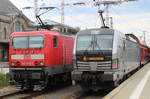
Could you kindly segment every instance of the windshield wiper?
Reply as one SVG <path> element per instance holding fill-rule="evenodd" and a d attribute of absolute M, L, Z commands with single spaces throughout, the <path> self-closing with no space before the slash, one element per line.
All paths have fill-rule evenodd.
<path fill-rule="evenodd" d="M 98 53 L 101 54 L 102 54 L 103 58 L 105 56 L 103 50 L 102 51 L 99 43 L 98 45 L 97 37 L 95 35 L 95 40 L 96 38 L 95 43 L 96 44 L 95 49 L 96 47 L 97 46 L 99 50 Z M 101 53 L 99 53 L 100 50 Z"/>
<path fill-rule="evenodd" d="M 101 49 L 98 43 L 97 38 L 95 35 L 92 35 L 92 39 L 88 48 L 87 46 L 87 50 L 86 48 L 85 51 L 83 52 L 84 54 L 82 55 L 87 55 L 88 53 L 88 49 L 91 48 L 92 48 L 93 52 L 96 51 L 96 47 L 99 49 L 98 54 L 102 54 L 103 58 L 104 57 L 104 53 Z M 100 50 L 101 53 L 99 53 Z"/>
<path fill-rule="evenodd" d="M 87 47 L 83 53 L 83 55 L 87 55 L 88 54 L 88 50 L 89 48 L 93 48 L 94 47 L 94 43 L 93 36 L 89 46 Z"/>

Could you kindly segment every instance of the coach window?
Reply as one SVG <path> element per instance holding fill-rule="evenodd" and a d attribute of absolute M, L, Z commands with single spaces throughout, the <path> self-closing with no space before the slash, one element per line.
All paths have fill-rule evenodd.
<path fill-rule="evenodd" d="M 58 40 L 57 36 L 54 36 L 53 41 L 53 47 L 56 48 L 58 47 Z"/>

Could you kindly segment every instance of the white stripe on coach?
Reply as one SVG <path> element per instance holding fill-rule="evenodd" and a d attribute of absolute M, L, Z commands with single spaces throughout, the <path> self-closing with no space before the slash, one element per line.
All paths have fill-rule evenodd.
<path fill-rule="evenodd" d="M 24 59 L 24 55 L 11 55 L 11 59 Z"/>
<path fill-rule="evenodd" d="M 30 58 L 31 59 L 44 59 L 44 54 L 39 54 L 35 55 L 31 55 Z M 26 55 L 21 55 L 17 54 L 19 55 L 11 55 L 11 59 L 26 59 L 24 58 L 25 56 Z"/>
<path fill-rule="evenodd" d="M 42 54 L 39 54 L 35 55 L 31 55 L 31 59 L 44 59 L 44 55 Z"/>

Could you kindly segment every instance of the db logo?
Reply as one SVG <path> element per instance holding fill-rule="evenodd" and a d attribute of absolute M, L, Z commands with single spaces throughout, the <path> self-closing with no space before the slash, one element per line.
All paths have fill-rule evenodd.
<path fill-rule="evenodd" d="M 30 55 L 26 55 L 25 54 L 24 59 L 31 59 L 31 56 Z"/>

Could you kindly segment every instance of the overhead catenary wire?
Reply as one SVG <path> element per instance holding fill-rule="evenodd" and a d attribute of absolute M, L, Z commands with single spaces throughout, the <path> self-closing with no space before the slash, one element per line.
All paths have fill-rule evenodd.
<path fill-rule="evenodd" d="M 87 6 L 92 5 L 99 8 L 98 9 L 98 10 L 101 9 L 101 5 L 105 6 L 106 16 L 105 21 L 106 19 L 106 25 L 110 27 L 114 27 L 113 26 L 112 16 L 110 19 L 109 14 L 109 7 L 113 5 L 119 5 L 125 2 L 136 1 L 138 0 L 120 0 L 114 1 L 100 0 L 93 0 L 93 2 L 83 2 L 69 3 L 71 4 L 68 3 L 63 5 L 68 6 L 77 6 L 78 5 L 83 6 Z"/>
<path fill-rule="evenodd" d="M 71 12 L 74 10 L 79 11 L 77 10 L 82 10 L 80 9 L 84 7 L 81 6 L 73 7 L 68 6 L 68 8 L 66 16 L 66 21 L 73 20 L 73 22 L 76 22 L 76 26 L 80 26 L 82 29 L 86 28 L 91 24 L 96 25 L 94 27 L 98 26 L 97 25 L 96 22 L 97 24 L 97 20 L 92 20 L 90 19 L 91 17 L 89 16 L 93 16 L 93 18 L 91 19 L 98 19 L 99 20 L 98 14 L 97 14 L 95 10 L 95 15 L 94 16 L 90 14 L 85 15 L 87 14 L 80 14 Z M 83 27 L 83 24 L 87 24 L 85 25 Z M 73 24 L 68 24 L 71 25 Z"/>

